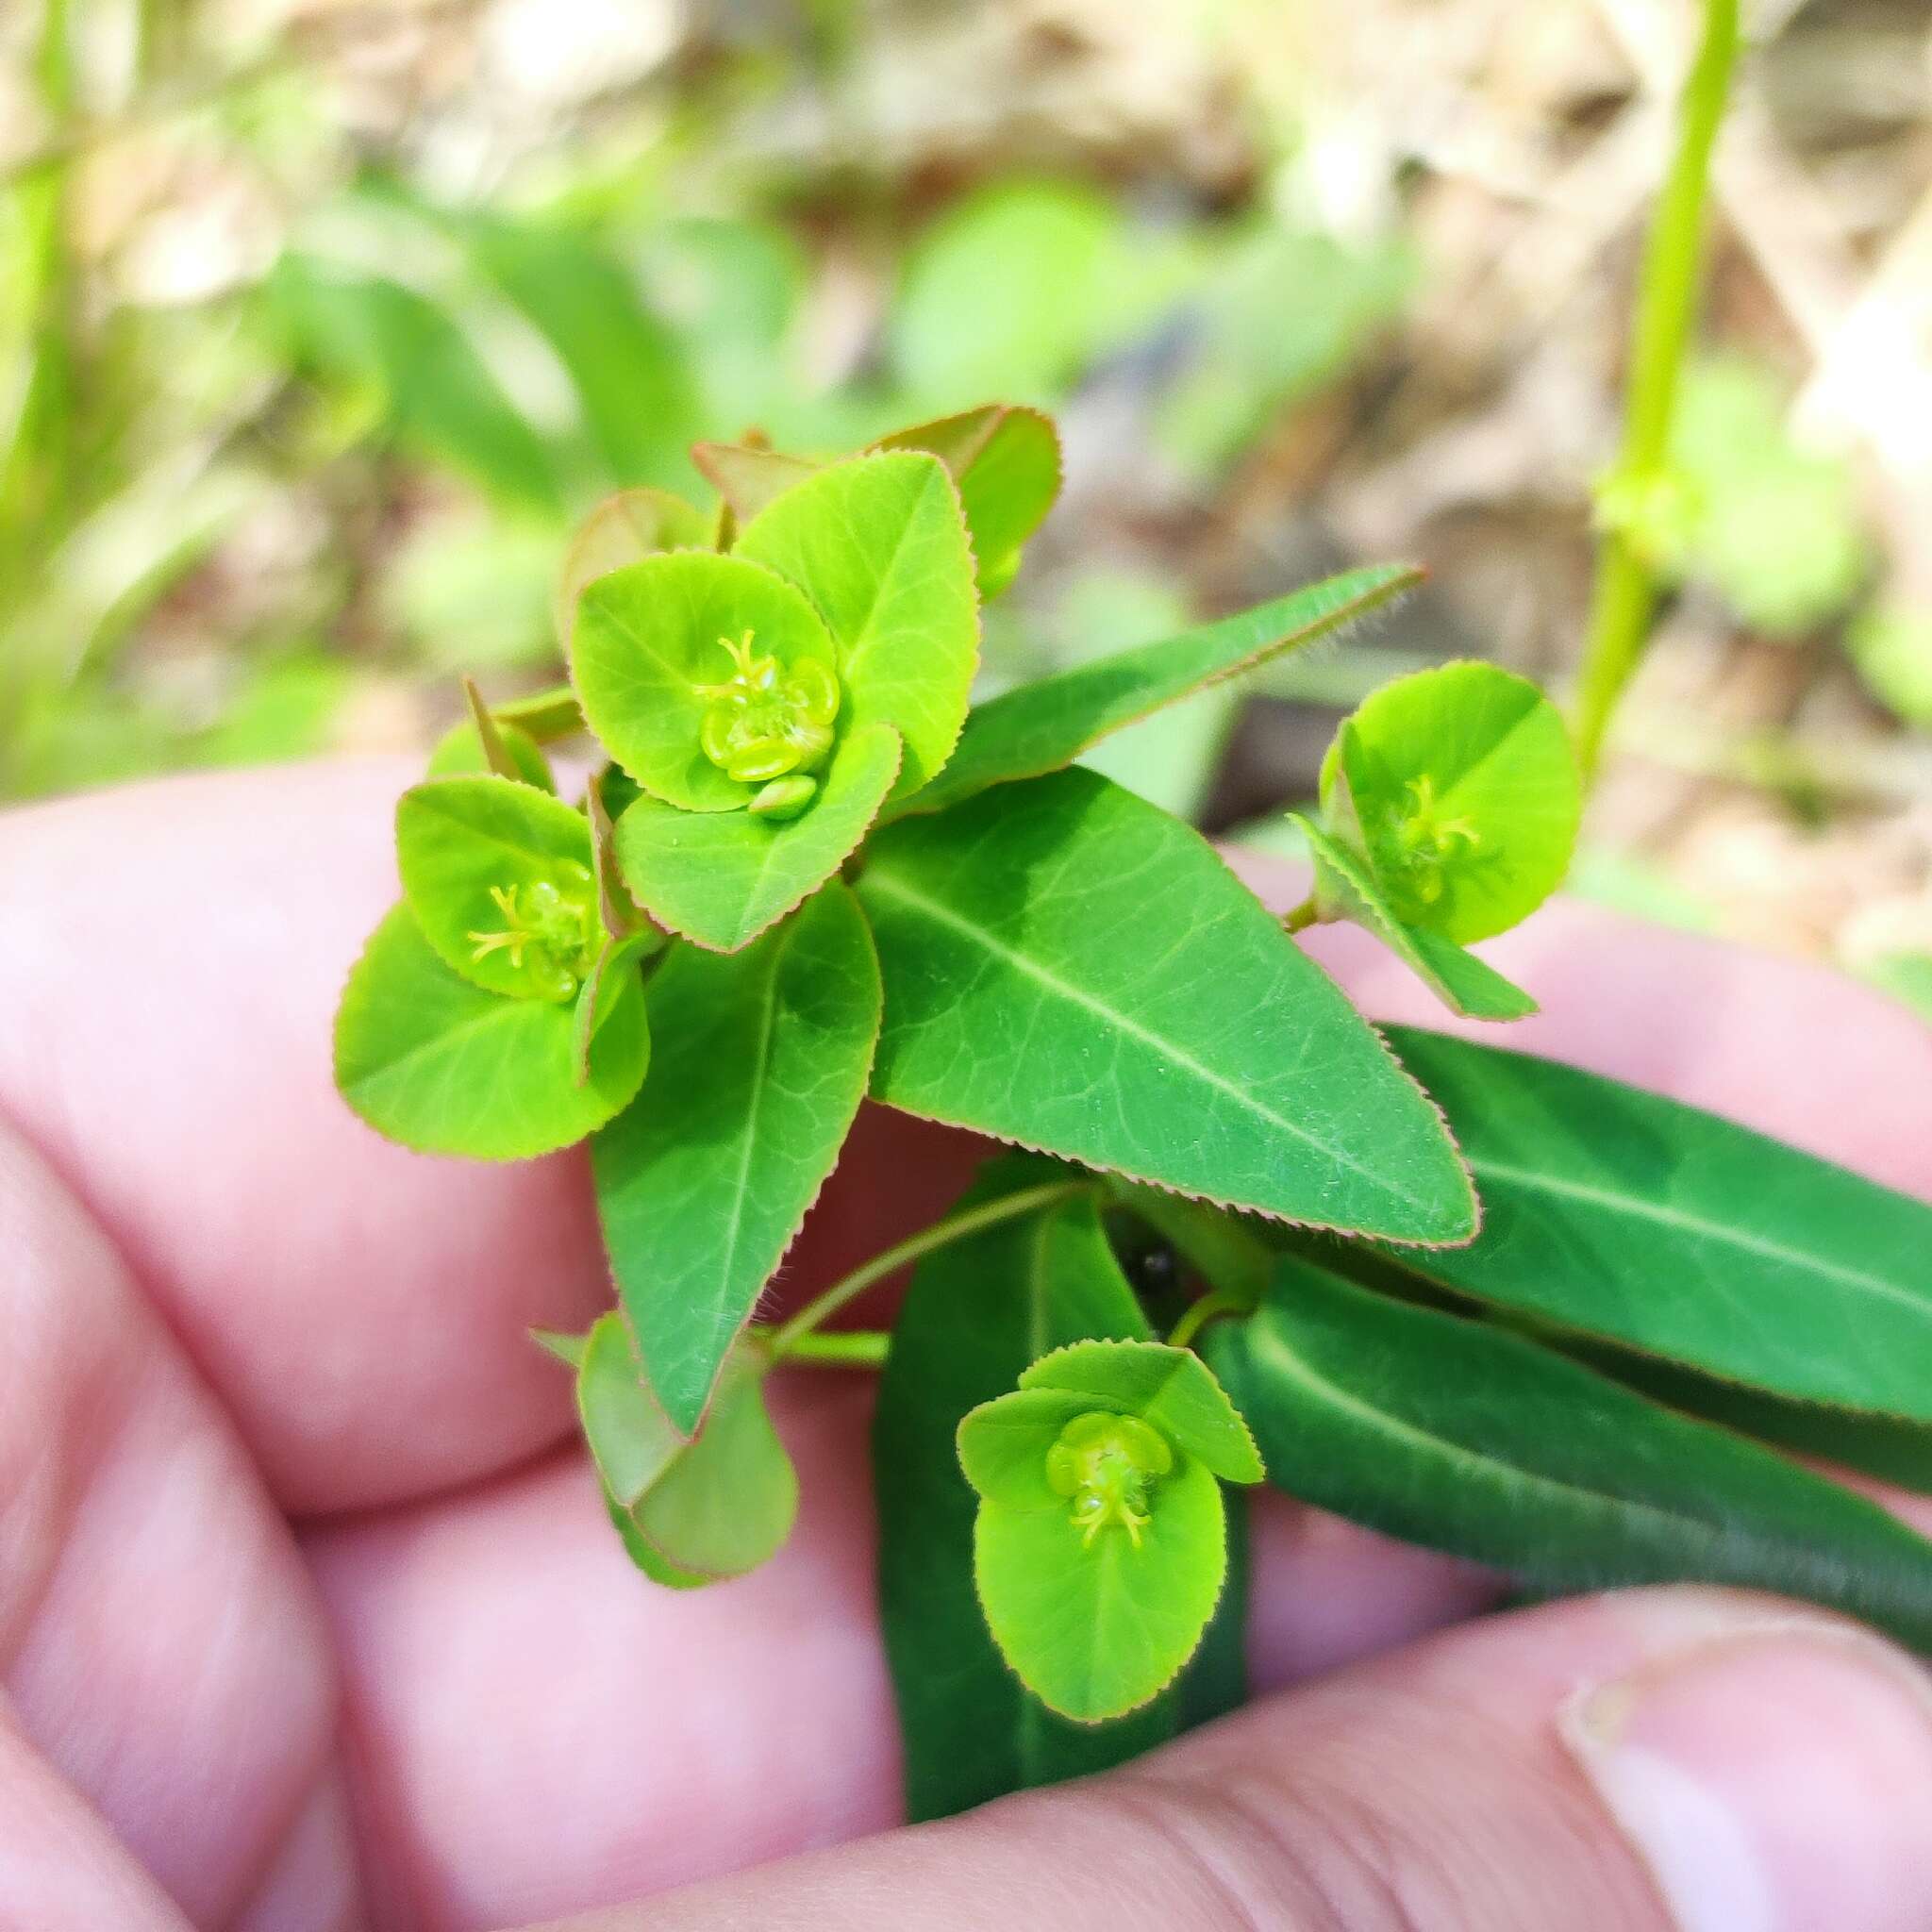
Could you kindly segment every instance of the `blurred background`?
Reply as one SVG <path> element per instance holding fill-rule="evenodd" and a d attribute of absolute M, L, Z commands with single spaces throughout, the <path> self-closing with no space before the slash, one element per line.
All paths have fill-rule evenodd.
<path fill-rule="evenodd" d="M 616 486 L 646 481 L 699 493 L 685 446 L 759 425 L 783 446 L 845 448 L 900 424 L 990 399 L 1041 402 L 1061 419 L 1068 492 L 989 626 L 987 689 L 1274 594 L 1350 562 L 1406 555 L 1432 566 L 1430 588 L 1375 628 L 1130 733 L 1106 752 L 1108 769 L 1220 833 L 1273 841 L 1280 806 L 1306 797 L 1337 716 L 1387 675 L 1457 654 L 1491 657 L 1564 690 L 1578 653 L 1591 562 L 1591 488 L 1611 454 L 1634 260 L 1691 32 L 1676 0 L 5 0 L 0 6 L 0 800 L 190 766 L 426 744 L 457 712 L 459 670 L 499 698 L 558 675 L 550 586 L 574 521 Z M 1575 889 L 1671 921 L 1835 959 L 1932 1010 L 1932 13 L 1924 0 L 1763 0 L 1719 164 L 1708 313 L 1681 408 L 1679 588 L 1618 724 Z"/>

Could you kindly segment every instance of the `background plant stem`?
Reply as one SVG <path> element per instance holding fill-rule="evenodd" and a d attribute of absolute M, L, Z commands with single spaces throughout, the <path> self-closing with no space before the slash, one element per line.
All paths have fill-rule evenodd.
<path fill-rule="evenodd" d="M 1666 460 L 1681 366 L 1697 307 L 1711 158 L 1740 43 L 1739 0 L 1705 0 L 1703 39 L 1680 102 L 1676 151 L 1646 242 L 1633 326 L 1624 433 L 1613 475 L 1620 483 L 1640 487 L 1660 475 Z M 1575 736 L 1586 780 L 1594 776 L 1609 720 L 1647 642 L 1657 596 L 1657 573 L 1635 532 L 1622 524 L 1607 527 L 1601 542 L 1578 697 Z"/>

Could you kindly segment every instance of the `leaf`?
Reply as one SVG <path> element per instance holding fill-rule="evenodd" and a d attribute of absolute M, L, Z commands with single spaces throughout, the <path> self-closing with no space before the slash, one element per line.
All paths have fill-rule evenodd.
<path fill-rule="evenodd" d="M 478 264 L 549 341 L 575 386 L 588 430 L 616 482 L 663 484 L 687 475 L 684 447 L 697 427 L 699 408 L 695 383 L 677 336 L 643 304 L 630 270 L 577 234 L 528 220 L 473 219 L 464 224 Z"/>
<path fill-rule="evenodd" d="M 1024 546 L 1050 512 L 1062 483 L 1059 438 L 1050 418 L 1036 409 L 990 404 L 883 437 L 877 448 L 923 450 L 941 459 L 958 489 L 975 560 L 982 601 L 998 596 L 1017 573 Z"/>
<path fill-rule="evenodd" d="M 585 728 L 581 708 L 574 691 L 565 684 L 496 703 L 491 710 L 500 725 L 519 729 L 540 744 L 577 737 Z"/>
<path fill-rule="evenodd" d="M 608 937 L 574 1003 L 573 1068 L 578 1085 L 586 1084 L 591 1076 L 591 1052 L 601 1019 L 610 1000 L 616 998 L 627 974 L 634 980 L 640 961 L 662 942 L 655 931 Z"/>
<path fill-rule="evenodd" d="M 1864 978 L 1887 991 L 1922 1018 L 1932 1022 L 1932 952 L 1901 951 L 1866 959 L 1856 969 Z"/>
<path fill-rule="evenodd" d="M 913 451 L 856 458 L 824 469 L 774 502 L 741 530 L 733 555 L 774 569 L 808 595 L 837 642 L 839 674 L 848 704 L 846 730 L 877 721 L 891 724 L 905 741 L 905 761 L 896 787 L 900 795 L 915 791 L 946 762 L 958 737 L 978 657 L 979 625 L 973 559 L 958 494 L 938 459 Z"/>
<path fill-rule="evenodd" d="M 358 1114 L 385 1136 L 422 1152 L 493 1159 L 521 1159 L 572 1144 L 602 1125 L 631 1099 L 645 1076 L 649 1040 L 641 986 L 627 980 L 603 1009 L 591 1046 L 587 1082 L 575 1079 L 573 1010 L 566 1005 L 490 993 L 452 972 L 430 947 L 405 904 L 397 907 L 379 924 L 350 976 L 338 1012 L 333 1041 L 336 1083 Z"/>
<path fill-rule="evenodd" d="M 653 555 L 685 549 L 709 549 L 710 523 L 706 514 L 673 493 L 647 486 L 620 492 L 602 502 L 578 527 L 559 574 L 553 606 L 558 641 L 567 653 L 572 649 L 578 604 L 585 589 L 599 578 Z M 575 717 L 572 729 L 582 729 L 582 714 L 574 691 L 562 692 Z"/>
<path fill-rule="evenodd" d="M 1181 1451 L 1202 1461 L 1217 1477 L 1250 1485 L 1264 1480 L 1264 1473 L 1252 1435 L 1202 1358 L 1189 1350 L 1148 1341 L 1083 1341 L 1063 1346 L 1031 1364 L 1020 1378 L 1020 1389 L 1077 1395 L 1145 1421 Z"/>
<path fill-rule="evenodd" d="M 1557 1333 L 1543 1339 L 1568 1355 L 1673 1408 L 1725 1424 L 1729 1428 L 1782 1448 L 1857 1470 L 1919 1492 L 1932 1495 L 1932 1425 L 1774 1395 L 1618 1346 Z"/>
<path fill-rule="evenodd" d="M 555 511 L 561 496 L 549 452 L 482 360 L 467 335 L 442 308 L 394 280 L 358 275 L 320 258 L 292 253 L 284 256 L 268 281 L 270 304 L 302 356 L 338 375 L 377 386 L 397 436 L 425 455 L 448 462 L 505 502 Z"/>
<path fill-rule="evenodd" d="M 756 654 L 774 657 L 789 672 L 806 658 L 832 666 L 836 649 L 817 613 L 798 589 L 754 560 L 687 550 L 654 556 L 594 579 L 581 594 L 573 652 L 573 675 L 591 726 L 615 759 L 653 796 L 689 812 L 725 812 L 745 807 L 758 787 L 729 777 L 702 749 L 701 731 L 711 699 L 703 689 L 727 680 L 734 667 L 726 646 L 750 633 Z M 862 721 L 849 691 L 840 727 L 849 734 Z"/>
<path fill-rule="evenodd" d="M 733 952 L 746 945 L 833 876 L 871 827 L 899 769 L 900 744 L 891 726 L 875 724 L 852 728 L 840 743 L 817 796 L 799 817 L 784 822 L 747 813 L 691 813 L 642 796 L 627 808 L 616 825 L 615 846 L 624 880 L 641 907 L 658 922 L 714 951 Z"/>
<path fill-rule="evenodd" d="M 1503 932 L 1535 909 L 1561 881 L 1574 846 L 1581 810 L 1581 784 L 1566 724 L 1557 709 L 1532 683 L 1488 663 L 1461 661 L 1409 675 L 1377 690 L 1344 724 L 1322 768 L 1322 802 L 1329 827 L 1358 830 L 1366 861 L 1394 919 L 1463 945 Z"/>
<path fill-rule="evenodd" d="M 908 811 L 936 812 L 995 785 L 1041 774 L 1069 764 L 1106 736 L 1192 693 L 1255 668 L 1281 653 L 1313 642 L 1399 596 L 1422 580 L 1413 566 L 1377 565 L 1330 578 L 1245 612 L 1020 687 L 973 709 L 944 773 L 907 806 Z"/>
<path fill-rule="evenodd" d="M 739 525 L 747 524 L 780 495 L 817 473 L 821 465 L 809 459 L 750 443 L 700 442 L 692 446 L 691 459 L 705 478 L 711 483 Z"/>
<path fill-rule="evenodd" d="M 1108 1249 L 1091 1199 L 1074 1196 L 1041 1214 L 1009 1222 L 940 1250 L 919 1264 L 902 1307 L 880 1384 L 874 1425 L 873 1460 L 879 1522 L 878 1573 L 883 1626 L 902 1724 L 908 1809 L 914 1821 L 948 1815 L 1007 1792 L 1104 1770 L 1174 1735 L 1175 1705 L 1166 1698 L 1131 1719 L 1097 1731 L 1074 1724 L 1047 1711 L 1007 1668 L 988 1630 L 974 1587 L 972 1548 L 975 1498 L 959 1469 L 954 1433 L 967 1410 L 1011 1389 L 1027 1363 L 1047 1347 L 1090 1336 L 1144 1337 L 1145 1323 Z M 988 1164 L 960 1207 L 971 1208 L 1065 1174 L 1034 1157 L 1008 1156 Z"/>
<path fill-rule="evenodd" d="M 577 1375 L 577 1403 L 584 1432 L 612 1512 L 639 1566 L 658 1579 L 681 1587 L 744 1574 L 769 1559 L 787 1540 L 796 1514 L 797 1484 L 792 1465 L 771 1425 L 761 1385 L 770 1364 L 763 1352 L 744 1343 L 732 1353 L 704 1429 L 689 1443 L 678 1435 L 646 1386 L 621 1317 L 611 1312 L 593 1324 Z"/>
<path fill-rule="evenodd" d="M 1932 1422 L 1932 1208 L 1717 1117 L 1574 1068 L 1404 1027 L 1390 1032 L 1402 1059 L 1442 1105 L 1477 1180 L 1486 1210 L 1481 1239 L 1457 1256 L 1403 1257 L 1407 1265 L 1455 1290 L 1785 1395 Z"/>
<path fill-rule="evenodd" d="M 1172 256 L 1146 235 L 1129 242 L 1120 209 L 1096 189 L 1061 182 L 1019 180 L 998 183 L 962 199 L 918 239 L 907 260 L 905 281 L 888 328 L 891 358 L 905 387 L 938 408 L 958 407 L 993 394 L 1047 401 L 1101 352 L 1126 340 L 1155 313 L 1173 282 Z"/>
<path fill-rule="evenodd" d="M 1185 1456 L 1152 1484 L 1145 1499 L 1147 1519 L 1131 1541 L 1124 1524 L 1108 1524 L 1088 1544 L 1064 1498 L 1054 1497 L 1052 1507 L 1020 1510 L 983 1501 L 974 1524 L 974 1563 L 980 1596 L 995 1641 L 1025 1683 L 1052 1709 L 1077 1722 L 1095 1723 L 1137 1709 L 1167 1688 L 1197 1647 L 1215 1607 L 1226 1571 L 1225 1512 L 1220 1487 L 1204 1464 Z"/>
<path fill-rule="evenodd" d="M 1466 1240 L 1475 1224 L 1472 1190 L 1435 1112 L 1328 978 L 1292 944 L 1198 835 L 1095 774 L 1075 769 L 972 800 L 941 816 L 907 819 L 871 840 L 857 887 L 878 943 L 887 998 L 873 1094 L 889 1104 L 1157 1184 L 1294 1220 L 1423 1242 Z"/>
<path fill-rule="evenodd" d="M 465 721 L 452 727 L 433 748 L 425 773 L 431 778 L 489 774 L 493 767 L 481 741 L 476 723 Z M 552 793 L 556 785 L 546 758 L 536 741 L 517 725 L 498 720 L 493 727 L 498 741 L 524 783 Z"/>
<path fill-rule="evenodd" d="M 651 976 L 645 998 L 658 1053 L 638 1099 L 591 1141 L 592 1167 L 606 1247 L 651 1383 L 675 1428 L 694 1431 L 725 1357 L 835 1162 L 865 1089 L 881 1014 L 878 970 L 868 928 L 848 889 L 835 883 L 811 898 L 796 915 L 739 953 L 724 957 L 678 947 Z"/>
<path fill-rule="evenodd" d="M 1448 1314 L 1388 1300 L 1298 1259 L 1284 1258 L 1268 1306 L 1252 1320 L 1217 1324 L 1207 1338 L 1208 1358 L 1260 1440 L 1273 1482 L 1299 1498 L 1391 1535 L 1509 1570 L 1546 1589 L 1590 1588 L 1693 1579 L 1758 1588 L 1808 1599 L 1864 1618 L 1922 1649 L 1932 1647 L 1932 1545 L 1878 1507 L 1740 1438 L 1674 1413 L 1521 1337 Z"/>
<path fill-rule="evenodd" d="M 583 815 L 549 793 L 522 783 L 486 775 L 432 779 L 405 791 L 396 807 L 397 858 L 406 898 L 423 935 L 449 968 L 488 991 L 522 998 L 572 1000 L 595 960 L 604 936 L 597 919 L 590 827 Z"/>
<path fill-rule="evenodd" d="M 1475 956 L 1435 932 L 1404 925 L 1394 915 L 1373 874 L 1356 854 L 1302 814 L 1289 813 L 1289 818 L 1302 830 L 1317 866 L 1317 902 L 1366 927 L 1391 949 L 1453 1012 L 1478 1019 L 1507 1021 L 1528 1016 L 1539 1009 L 1534 999 Z"/>

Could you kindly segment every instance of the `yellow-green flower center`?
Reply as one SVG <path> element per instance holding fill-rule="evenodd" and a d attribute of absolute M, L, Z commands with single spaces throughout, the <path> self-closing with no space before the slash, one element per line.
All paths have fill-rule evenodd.
<path fill-rule="evenodd" d="M 724 683 L 694 686 L 695 694 L 708 701 L 700 724 L 700 743 L 707 758 L 737 782 L 764 787 L 777 779 L 805 774 L 821 762 L 830 747 L 841 693 L 834 672 L 818 658 L 800 658 L 788 670 L 774 655 L 753 651 L 753 633 L 747 631 L 740 641 L 718 640 L 732 661 L 732 674 Z M 816 785 L 788 787 L 783 795 L 784 816 L 808 802 Z"/>
<path fill-rule="evenodd" d="M 1149 1487 L 1173 1469 L 1174 1454 L 1168 1442 L 1148 1424 L 1133 1417 L 1095 1411 L 1069 1422 L 1046 1455 L 1046 1479 L 1055 1493 L 1072 1499 L 1071 1521 L 1083 1531 L 1082 1544 L 1091 1544 L 1095 1535 L 1112 1524 L 1125 1528 L 1135 1547 L 1149 1518 L 1146 1503 Z"/>
<path fill-rule="evenodd" d="M 1481 837 L 1466 817 L 1444 817 L 1435 797 L 1433 780 L 1425 774 L 1406 786 L 1403 806 L 1390 812 L 1386 832 L 1391 856 L 1409 889 L 1424 905 L 1434 905 L 1443 891 L 1442 870 L 1461 854 L 1474 851 Z"/>
<path fill-rule="evenodd" d="M 501 927 L 468 932 L 475 959 L 502 952 L 515 970 L 526 971 L 538 996 L 561 1001 L 573 997 L 593 965 L 602 939 L 593 878 L 589 869 L 567 860 L 559 866 L 559 879 L 491 888 L 489 895 L 505 921 Z"/>

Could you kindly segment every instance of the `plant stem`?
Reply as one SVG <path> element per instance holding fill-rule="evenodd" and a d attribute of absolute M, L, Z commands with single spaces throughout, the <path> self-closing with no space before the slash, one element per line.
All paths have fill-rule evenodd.
<path fill-rule="evenodd" d="M 1739 0 L 1705 0 L 1703 38 L 1679 104 L 1676 150 L 1646 242 L 1632 332 L 1624 433 L 1612 475 L 1622 486 L 1639 490 L 1660 476 L 1666 460 L 1681 365 L 1697 307 L 1711 158 L 1740 43 Z M 1657 593 L 1657 573 L 1638 534 L 1628 525 L 1611 525 L 1601 541 L 1575 721 L 1578 754 L 1587 781 L 1594 776 L 1611 714 L 1648 641 Z"/>
<path fill-rule="evenodd" d="M 771 1333 L 770 1344 L 775 1357 L 789 1357 L 800 1341 L 852 1300 L 897 1270 L 954 1241 L 1093 1189 L 1094 1182 L 1082 1180 L 1051 1182 L 1008 1195 L 941 1221 L 875 1256 L 821 1293 Z"/>
<path fill-rule="evenodd" d="M 1254 1302 L 1247 1297 L 1225 1290 L 1214 1290 L 1197 1299 L 1184 1311 L 1168 1337 L 1168 1345 L 1176 1348 L 1188 1347 L 1208 1322 L 1225 1315 L 1246 1315 L 1254 1312 Z"/>
<path fill-rule="evenodd" d="M 1315 896 L 1311 893 L 1308 897 L 1283 915 L 1281 923 L 1285 931 L 1291 935 L 1297 933 L 1317 923 L 1319 918 Z"/>
<path fill-rule="evenodd" d="M 882 1369 L 890 1352 L 891 1335 L 884 1330 L 842 1330 L 826 1333 L 808 1333 L 798 1336 L 786 1351 L 785 1359 L 791 1364 L 840 1368 Z"/>

